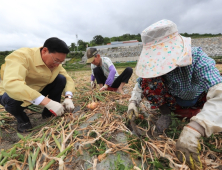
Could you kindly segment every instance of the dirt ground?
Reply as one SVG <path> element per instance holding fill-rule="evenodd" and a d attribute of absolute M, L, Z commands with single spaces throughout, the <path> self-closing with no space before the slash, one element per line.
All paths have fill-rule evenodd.
<path fill-rule="evenodd" d="M 17 134 L 17 120 L 8 113 L 3 114 L 8 117 L 6 118 L 2 124 L 0 124 L 0 149 L 6 149 L 4 150 L 11 148 L 13 144 L 18 142 L 20 139 Z M 35 112 L 31 110 L 27 109 L 25 111 L 30 119 L 33 128 L 35 128 L 40 125 L 44 125 L 46 123 L 50 120 L 50 118 L 46 119 L 42 119 L 42 116 L 40 112 Z M 28 133 L 24 133 L 22 134 L 24 137 L 29 134 L 32 132 L 30 132 Z M 34 133 L 39 130 L 39 128 L 38 128 L 31 133 L 35 134 Z M 4 112 L 4 108 L 1 108 L 1 112 Z"/>
<path fill-rule="evenodd" d="M 11 115 L 5 111 L 4 107 L 0 105 L 0 150 L 3 149 L 7 150 L 8 149 L 12 148 L 13 144 L 14 144 L 21 140 L 20 139 L 17 134 L 18 133 L 16 129 L 17 129 L 17 122 L 15 118 Z M 34 129 L 32 132 L 23 133 L 22 134 L 24 137 L 32 133 L 33 136 L 36 132 L 37 132 L 44 126 L 45 126 L 48 124 L 46 123 L 50 121 L 50 118 L 46 119 L 42 119 L 41 110 L 41 106 L 39 106 L 38 112 L 32 110 L 32 106 L 25 110 L 25 111 L 27 114 Z M 69 75 L 73 78 L 76 86 L 80 85 L 74 80 L 78 79 L 81 77 L 80 81 L 86 77 L 90 77 L 91 71 L 74 71 L 76 72 L 71 71 L 70 70 Z M 122 69 L 118 69 L 118 72 L 120 73 L 124 70 Z M 81 84 L 83 82 L 79 82 Z M 85 83 L 89 83 L 91 82 L 87 82 Z M 4 119 L 2 118 L 5 117 Z M 42 127 L 38 127 L 39 126 L 40 126 Z"/>
<path fill-rule="evenodd" d="M 15 119 L 15 118 L 5 111 L 3 107 L 0 104 L 0 150 L 3 149 L 8 150 L 6 149 L 12 148 L 13 144 L 17 143 L 20 139 L 17 134 L 17 123 Z M 85 97 L 84 95 L 88 89 L 85 89 L 85 93 L 83 93 L 84 89 L 85 84 L 86 85 L 90 87 L 90 77 L 91 71 L 76 71 L 74 72 L 70 71 L 69 74 L 73 79 L 76 85 L 76 89 L 77 89 L 76 93 L 74 95 L 74 103 L 77 108 L 78 104 L 78 97 L 81 98 Z M 34 135 L 40 131 L 42 127 L 46 126 L 50 123 L 53 118 L 46 119 L 42 119 L 41 110 L 35 111 L 35 108 L 34 111 L 31 107 L 27 109 L 26 108 L 26 112 L 29 117 L 31 122 L 34 129 L 33 128 L 32 132 L 26 133 L 21 135 L 26 136 L 31 133 Z M 134 72 L 133 75 L 128 84 L 125 85 L 125 91 L 123 92 L 129 96 L 126 100 L 119 99 L 119 104 L 123 104 L 125 105 L 123 113 L 124 112 L 126 112 L 126 108 L 128 103 L 128 98 L 130 98 L 131 92 L 136 82 L 137 77 Z M 222 71 L 222 64 L 216 66 L 220 71 Z M 117 69 L 120 74 L 124 70 L 122 69 Z M 88 113 L 87 109 L 85 112 L 87 112 Z M 102 107 L 100 108 L 104 108 L 106 107 Z"/>
<path fill-rule="evenodd" d="M 17 134 L 17 123 L 15 118 L 9 114 L 10 113 L 5 112 L 4 108 L 0 105 L 0 149 L 5 149 L 5 150 L 10 148 L 14 145 L 13 144 L 17 143 L 20 139 Z M 41 106 L 39 112 L 33 111 L 30 106 L 30 109 L 32 110 L 27 109 L 25 110 L 31 121 L 33 128 L 38 128 L 28 133 L 24 133 L 21 135 L 25 136 L 31 133 L 36 134 L 34 133 L 38 131 L 42 128 L 37 126 L 44 126 L 50 121 L 50 117 L 49 119 L 42 119 L 41 112 Z M 90 71 L 80 71 L 76 72 L 69 72 L 70 76 L 75 80 L 78 76 L 85 77 L 91 73 Z M 222 64 L 216 64 L 216 66 L 220 71 L 221 73 L 222 69 Z M 7 117 L 6 119 L 2 119 L 1 116 L 5 116 Z M 119 74 L 123 69 L 118 69 Z M 130 79 L 130 81 L 134 80 L 135 82 L 135 77 L 134 79 Z M 130 85 L 133 82 L 129 82 Z M 130 94 L 130 92 L 126 92 L 129 94 Z M 78 83 L 76 82 L 75 82 L 76 84 Z"/>

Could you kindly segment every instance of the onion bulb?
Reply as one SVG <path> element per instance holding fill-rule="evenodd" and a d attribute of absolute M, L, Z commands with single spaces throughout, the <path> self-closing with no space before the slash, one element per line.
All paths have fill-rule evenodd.
<path fill-rule="evenodd" d="M 144 119 L 144 115 L 140 114 L 139 113 L 138 118 L 139 118 L 143 120 Z"/>
<path fill-rule="evenodd" d="M 92 110 L 93 110 L 99 105 L 97 104 L 99 103 L 93 102 L 89 104 L 88 103 L 87 108 L 88 108 Z"/>

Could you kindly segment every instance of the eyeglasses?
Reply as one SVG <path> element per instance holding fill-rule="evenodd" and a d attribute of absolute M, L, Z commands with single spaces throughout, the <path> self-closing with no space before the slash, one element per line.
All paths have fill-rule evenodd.
<path fill-rule="evenodd" d="M 51 54 L 52 59 L 55 64 L 62 64 L 64 62 L 62 61 L 63 62 L 57 61 L 55 60 Z"/>

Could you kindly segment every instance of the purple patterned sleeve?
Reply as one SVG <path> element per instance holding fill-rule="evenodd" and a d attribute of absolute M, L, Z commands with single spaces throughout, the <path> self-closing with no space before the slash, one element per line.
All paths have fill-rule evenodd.
<path fill-rule="evenodd" d="M 95 79 L 95 78 L 91 73 L 91 81 L 94 81 Z"/>
<path fill-rule="evenodd" d="M 114 79 L 116 72 L 114 65 L 112 65 L 109 67 L 109 71 L 110 71 L 107 79 L 105 83 L 106 84 L 110 86 L 111 86 L 114 80 Z"/>

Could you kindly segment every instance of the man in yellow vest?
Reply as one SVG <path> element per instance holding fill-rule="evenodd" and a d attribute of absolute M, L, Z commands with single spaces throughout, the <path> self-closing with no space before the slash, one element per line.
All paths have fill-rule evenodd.
<path fill-rule="evenodd" d="M 72 101 L 72 98 L 75 87 L 72 78 L 67 74 L 66 70 L 62 67 L 62 63 L 65 59 L 67 54 L 69 53 L 69 49 L 65 42 L 55 37 L 53 37 L 46 40 L 43 46 L 38 48 L 21 48 L 13 52 L 5 58 L 5 64 L 2 65 L 1 70 L 1 78 L 2 80 L 0 86 L 0 104 L 4 106 L 6 111 L 13 115 L 18 121 L 17 128 L 18 132 L 25 132 L 32 128 L 30 121 L 24 110 L 27 106 L 31 104 L 38 105 L 42 105 L 45 107 L 42 113 L 42 118 L 46 118 L 52 116 L 60 116 L 64 114 L 65 110 L 71 111 L 74 109 L 74 105 Z M 65 94 L 65 98 L 64 102 L 60 105 L 61 95 L 64 90 Z"/>

